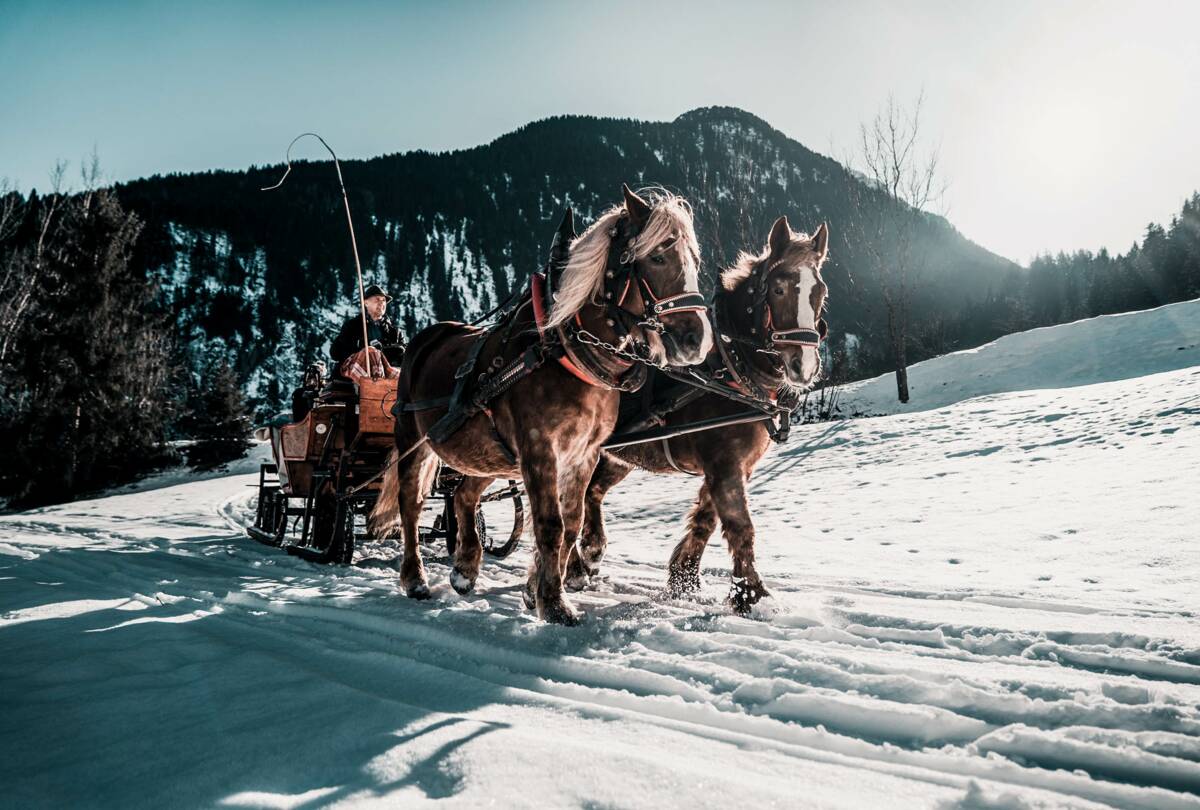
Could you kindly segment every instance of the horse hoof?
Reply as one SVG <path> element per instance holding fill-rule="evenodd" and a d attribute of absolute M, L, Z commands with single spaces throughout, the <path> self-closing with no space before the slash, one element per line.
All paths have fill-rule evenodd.
<path fill-rule="evenodd" d="M 572 550 L 570 559 L 566 561 L 566 571 L 563 577 L 563 587 L 569 590 L 582 590 L 588 587 L 588 581 L 593 572 L 588 571 L 588 566 L 583 564 L 583 560 L 577 550 Z"/>
<path fill-rule="evenodd" d="M 565 626 L 577 626 L 581 620 L 580 614 L 573 609 L 563 599 L 543 604 L 541 619 L 549 623 Z"/>
<path fill-rule="evenodd" d="M 475 578 L 469 576 L 461 572 L 456 567 L 451 571 L 450 580 L 451 584 L 455 591 L 461 595 L 466 595 L 474 590 L 475 582 Z"/>
<path fill-rule="evenodd" d="M 737 615 L 745 617 L 751 614 L 753 608 L 761 599 L 770 595 L 761 582 L 754 584 L 742 582 L 735 582 L 731 587 L 730 594 L 727 601 L 732 609 Z"/>
<path fill-rule="evenodd" d="M 534 611 L 536 610 L 536 600 L 533 588 L 531 582 L 527 581 L 521 593 L 524 604 L 527 610 Z"/>
<path fill-rule="evenodd" d="M 415 599 L 420 601 L 431 599 L 431 592 L 427 583 L 421 582 L 407 587 L 406 593 L 409 598 Z"/>

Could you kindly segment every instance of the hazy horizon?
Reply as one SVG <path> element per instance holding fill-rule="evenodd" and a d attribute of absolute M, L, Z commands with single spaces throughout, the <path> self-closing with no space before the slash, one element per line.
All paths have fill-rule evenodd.
<path fill-rule="evenodd" d="M 345 158 L 362 158 L 421 149 L 437 152 L 479 146 L 537 119 L 572 114 L 668 121 L 696 107 L 731 106 L 746 110 L 814 151 L 839 159 L 853 150 L 858 128 L 893 94 L 903 103 L 925 91 L 928 143 L 941 145 L 948 219 L 969 239 L 1025 265 L 1034 254 L 1085 249 L 1125 252 L 1151 221 L 1165 225 L 1200 184 L 1200 160 L 1192 147 L 1200 124 L 1200 51 L 1190 39 L 1200 20 L 1200 4 L 1160 3 L 1132 12 L 1116 3 L 910 4 L 740 4 L 735 14 L 722 4 L 566 6 L 546 3 L 348 4 L 340 7 L 218 4 L 163 7 L 137 2 L 96 6 L 66 2 L 51 6 L 0 0 L 0 75 L 20 78 L 0 84 L 0 107 L 16 125 L 0 131 L 0 173 L 25 190 L 44 187 L 55 160 L 78 161 L 96 149 L 107 179 L 118 182 L 159 173 L 231 169 L 278 163 L 289 140 L 302 130 L 319 130 Z M 299 155 L 319 159 L 319 152 L 301 145 Z"/>

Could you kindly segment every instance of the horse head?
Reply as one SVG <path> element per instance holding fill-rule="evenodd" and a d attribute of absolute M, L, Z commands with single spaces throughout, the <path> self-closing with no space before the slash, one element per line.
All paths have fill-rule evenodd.
<path fill-rule="evenodd" d="M 627 185 L 623 187 L 624 203 L 608 210 L 571 245 L 547 326 L 562 324 L 590 303 L 607 309 L 607 325 L 614 330 L 623 351 L 640 345 L 652 363 L 689 366 L 701 362 L 712 347 L 712 332 L 706 314 L 705 302 L 699 291 L 699 246 L 694 232 L 691 208 L 683 198 L 658 189 L 636 194 Z"/>
<path fill-rule="evenodd" d="M 755 349 L 754 356 L 768 358 L 769 375 L 782 386 L 804 391 L 812 387 L 819 378 L 821 370 L 820 344 L 828 332 L 822 316 L 827 299 L 828 289 L 821 276 L 821 268 L 827 256 L 829 232 L 824 222 L 812 236 L 792 231 L 785 215 L 774 223 L 763 251 L 756 256 L 742 254 L 735 266 L 722 274 L 723 295 L 727 298 L 726 316 L 737 331 Z"/>

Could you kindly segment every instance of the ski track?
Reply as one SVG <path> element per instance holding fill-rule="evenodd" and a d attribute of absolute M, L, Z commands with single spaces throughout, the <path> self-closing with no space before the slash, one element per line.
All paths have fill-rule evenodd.
<path fill-rule="evenodd" d="M 347 568 L 316 567 L 245 539 L 257 476 L 231 476 L 49 508 L 0 518 L 1 777 L 12 805 L 300 807 L 372 803 L 560 806 L 727 806 L 732 799 L 774 806 L 1085 807 L 1200 808 L 1200 626 L 1195 611 L 1200 576 L 1199 511 L 1192 487 L 1200 477 L 1200 367 L 1086 386 L 984 396 L 932 411 L 804 427 L 763 462 L 751 485 L 763 571 L 773 595 L 748 619 L 723 607 L 729 564 L 718 536 L 706 554 L 705 591 L 692 601 L 664 595 L 665 563 L 696 485 L 693 479 L 635 476 L 610 496 L 610 552 L 593 587 L 573 598 L 588 616 L 581 628 L 546 627 L 523 610 L 520 595 L 530 540 L 507 561 L 487 560 L 475 594 L 459 597 L 438 550 L 426 549 L 433 601 L 413 603 L 398 590 L 394 543 L 373 543 Z M 488 506 L 490 526 L 507 520 L 502 504 Z"/>

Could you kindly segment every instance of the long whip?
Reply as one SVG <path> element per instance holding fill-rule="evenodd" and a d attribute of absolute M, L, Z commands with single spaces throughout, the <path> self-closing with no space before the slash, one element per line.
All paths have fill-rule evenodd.
<path fill-rule="evenodd" d="M 334 151 L 318 133 L 307 132 L 299 135 L 289 144 L 286 154 L 286 171 L 275 185 L 262 188 L 262 191 L 274 190 L 282 186 L 292 171 L 291 150 L 295 143 L 302 138 L 309 136 L 317 138 L 333 158 L 342 195 L 351 241 L 355 263 L 360 297 L 360 310 L 363 333 L 363 342 L 367 376 L 371 377 L 371 358 L 369 348 L 367 317 L 365 307 L 365 291 L 356 238 L 347 194 L 338 158 Z"/>

